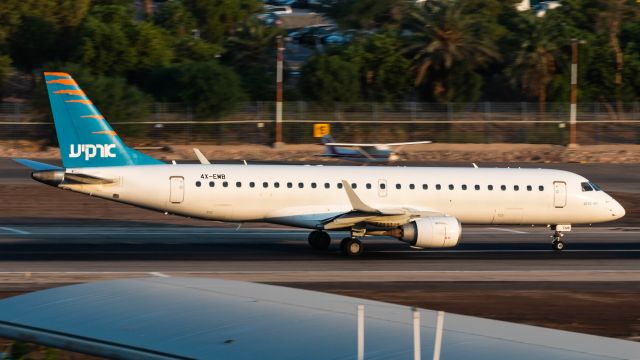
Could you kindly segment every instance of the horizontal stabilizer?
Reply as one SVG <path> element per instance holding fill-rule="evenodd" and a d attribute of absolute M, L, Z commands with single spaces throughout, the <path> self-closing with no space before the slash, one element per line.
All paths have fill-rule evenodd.
<path fill-rule="evenodd" d="M 19 159 L 14 159 L 12 160 L 24 166 L 34 170 L 36 171 L 51 170 L 63 170 L 63 168 L 58 166 L 44 163 L 26 159 L 22 159 L 18 158 Z"/>

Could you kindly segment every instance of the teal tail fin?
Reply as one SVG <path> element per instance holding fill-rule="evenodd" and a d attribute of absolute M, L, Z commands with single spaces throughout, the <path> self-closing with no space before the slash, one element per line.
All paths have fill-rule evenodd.
<path fill-rule="evenodd" d="M 163 164 L 162 162 L 126 146 L 71 76 L 67 73 L 57 72 L 45 72 L 44 74 L 60 149 L 63 166 L 69 168 Z"/>

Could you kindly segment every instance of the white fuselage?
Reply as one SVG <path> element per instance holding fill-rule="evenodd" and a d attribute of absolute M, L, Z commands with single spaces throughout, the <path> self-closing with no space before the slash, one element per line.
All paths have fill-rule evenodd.
<path fill-rule="evenodd" d="M 624 210 L 619 203 L 603 191 L 584 191 L 580 186 L 586 179 L 572 172 L 544 169 L 497 168 L 402 167 L 307 166 L 295 165 L 192 165 L 180 164 L 87 168 L 66 170 L 103 178 L 116 179 L 115 183 L 103 185 L 59 185 L 62 187 L 104 198 L 179 215 L 212 220 L 241 222 L 248 221 L 262 221 L 316 229 L 323 220 L 352 210 L 346 191 L 339 185 L 343 179 L 352 185 L 358 197 L 369 206 L 379 209 L 390 208 L 442 213 L 457 218 L 463 224 L 585 224 L 616 220 L 624 215 Z"/>

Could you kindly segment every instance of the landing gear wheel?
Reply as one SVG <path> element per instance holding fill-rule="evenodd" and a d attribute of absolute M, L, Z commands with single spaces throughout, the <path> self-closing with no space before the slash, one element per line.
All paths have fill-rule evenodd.
<path fill-rule="evenodd" d="M 564 242 L 560 240 L 554 240 L 552 243 L 552 248 L 557 251 L 559 252 L 563 250 L 564 250 L 565 246 Z"/>
<path fill-rule="evenodd" d="M 329 248 L 331 240 L 329 234 L 323 231 L 316 230 L 310 233 L 308 237 L 308 241 L 310 246 L 315 250 L 320 250 L 325 251 Z"/>
<path fill-rule="evenodd" d="M 356 238 L 349 237 L 342 240 L 340 246 L 341 251 L 343 255 L 350 256 L 358 256 L 362 254 L 364 249 L 362 242 Z"/>

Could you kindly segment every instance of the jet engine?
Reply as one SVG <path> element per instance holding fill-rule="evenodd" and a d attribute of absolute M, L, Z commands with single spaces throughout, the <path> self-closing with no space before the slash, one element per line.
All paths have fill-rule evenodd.
<path fill-rule="evenodd" d="M 440 217 L 431 217 L 419 218 L 399 227 L 399 240 L 406 242 L 413 246 L 421 248 L 442 248 L 455 247 L 458 243 L 461 236 L 462 228 L 460 222 L 455 217 L 445 216 Z"/>

